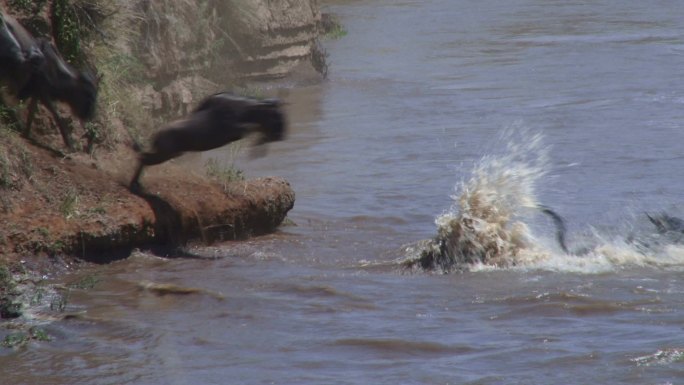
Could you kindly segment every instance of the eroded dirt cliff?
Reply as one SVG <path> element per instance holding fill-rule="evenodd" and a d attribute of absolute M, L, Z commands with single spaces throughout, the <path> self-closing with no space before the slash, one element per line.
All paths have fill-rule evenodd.
<path fill-rule="evenodd" d="M 97 119 L 83 128 L 72 120 L 76 139 L 87 130 L 95 131 L 97 139 L 93 154 L 65 152 L 53 121 L 45 114 L 41 115 L 31 141 L 22 137 L 12 123 L 5 120 L 0 129 L 0 258 L 9 261 L 36 255 L 70 255 L 89 260 L 109 260 L 111 254 L 150 244 L 177 245 L 190 240 L 210 242 L 227 239 L 239 239 L 272 231 L 278 227 L 294 204 L 294 191 L 287 181 L 277 177 L 220 183 L 171 163 L 149 169 L 144 178 L 147 193 L 134 195 L 125 188 L 135 165 L 135 154 L 131 149 L 133 141 L 142 142 L 164 122 L 185 114 L 206 94 L 234 88 L 254 79 L 271 79 L 285 76 L 298 66 L 310 66 L 319 30 L 320 14 L 316 0 L 286 0 L 275 2 L 264 0 L 164 0 L 156 1 L 42 0 L 31 2 L 0 0 L 3 11 L 17 16 L 35 35 L 48 37 L 56 42 L 65 57 L 78 67 L 95 69 L 101 80 Z M 9 102 L 21 118 L 25 112 L 22 106 Z"/>

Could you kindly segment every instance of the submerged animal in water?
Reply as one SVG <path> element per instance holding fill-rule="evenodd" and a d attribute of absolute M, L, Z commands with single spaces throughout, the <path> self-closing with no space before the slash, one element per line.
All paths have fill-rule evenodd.
<path fill-rule="evenodd" d="M 231 142 L 236 141 L 252 133 L 257 133 L 261 136 L 257 144 L 263 144 L 284 139 L 286 130 L 286 120 L 279 101 L 275 100 L 260 100 L 236 96 L 228 93 L 218 93 L 204 99 L 194 111 L 184 119 L 173 122 L 164 127 L 154 135 L 150 149 L 139 153 L 138 165 L 130 184 L 130 189 L 138 192 L 141 188 L 139 180 L 145 167 L 160 164 L 181 155 L 186 152 L 196 152 L 205 151 L 221 147 Z"/>
<path fill-rule="evenodd" d="M 11 17 L 0 14 L 0 57 L 2 57 L 0 80 L 9 85 L 10 92 L 20 100 L 30 99 L 28 115 L 24 131 L 25 136 L 30 136 L 31 125 L 39 103 L 43 104 L 51 113 L 59 129 L 64 142 L 69 149 L 73 149 L 70 127 L 60 117 L 54 105 L 54 101 L 65 102 L 71 109 L 72 113 L 82 121 L 91 120 L 94 115 L 98 90 L 95 77 L 88 71 L 78 71 L 63 59 L 54 45 L 47 39 L 36 39 L 19 23 Z"/>
<path fill-rule="evenodd" d="M 654 224 L 658 232 L 662 234 L 669 232 L 675 232 L 684 233 L 684 220 L 677 217 L 671 216 L 665 213 L 661 213 L 657 215 L 652 216 L 646 213 L 646 215 L 650 221 Z"/>
<path fill-rule="evenodd" d="M 684 220 L 670 215 L 663 212 L 661 213 L 652 215 L 645 213 L 646 216 L 656 229 L 656 233 L 646 233 L 630 236 L 628 239 L 630 243 L 634 244 L 639 251 L 645 253 L 651 253 L 669 245 L 682 244 L 684 241 Z"/>

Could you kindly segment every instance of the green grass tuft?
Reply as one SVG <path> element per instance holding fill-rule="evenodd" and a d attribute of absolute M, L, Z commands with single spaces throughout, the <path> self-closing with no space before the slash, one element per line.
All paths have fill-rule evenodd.
<path fill-rule="evenodd" d="M 208 159 L 205 164 L 205 172 L 208 177 L 217 182 L 223 187 L 224 192 L 230 192 L 230 185 L 234 182 L 245 180 L 245 176 L 243 171 L 234 167 L 234 160 L 240 152 L 240 142 L 231 144 L 228 148 L 231 150 L 231 156 L 229 161 L 220 162 L 214 158 Z"/>

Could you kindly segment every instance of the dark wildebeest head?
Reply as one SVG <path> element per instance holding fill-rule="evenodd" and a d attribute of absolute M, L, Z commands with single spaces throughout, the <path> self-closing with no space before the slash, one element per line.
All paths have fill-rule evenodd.
<path fill-rule="evenodd" d="M 249 108 L 249 112 L 245 114 L 245 121 L 257 125 L 256 130 L 261 136 L 256 144 L 262 144 L 275 141 L 280 141 L 285 138 L 286 130 L 286 124 L 284 115 L 282 111 L 281 104 L 277 99 L 269 99 L 258 102 Z"/>

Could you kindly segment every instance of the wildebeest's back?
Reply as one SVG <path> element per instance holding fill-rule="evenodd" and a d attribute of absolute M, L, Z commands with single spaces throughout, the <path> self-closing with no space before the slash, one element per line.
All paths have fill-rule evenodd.
<path fill-rule="evenodd" d="M 16 19 L 12 17 L 7 15 L 3 15 L 3 17 L 9 30 L 22 48 L 23 50 L 28 51 L 31 47 L 35 46 L 35 40 L 29 31 L 23 27 Z"/>
<path fill-rule="evenodd" d="M 23 61 L 23 54 L 21 50 L 21 47 L 11 32 L 2 13 L 0 13 L 0 68 L 4 69 L 5 66 L 12 65 L 20 65 Z"/>
<path fill-rule="evenodd" d="M 243 125 L 238 124 L 237 117 L 228 110 L 209 109 L 194 112 L 186 119 L 176 121 L 160 131 L 153 139 L 153 147 L 157 152 L 168 153 L 196 152 L 214 149 L 233 141 L 241 139 L 245 133 L 245 129 Z"/>
<path fill-rule="evenodd" d="M 208 110 L 229 112 L 234 118 L 238 119 L 248 110 L 258 104 L 257 100 L 238 96 L 225 92 L 221 93 L 217 93 L 205 98 L 196 108 L 193 112 Z"/>
<path fill-rule="evenodd" d="M 42 53 L 30 33 L 11 16 L 5 15 L 0 12 L 0 79 L 4 81 L 9 87 L 12 92 L 16 93 L 20 91 L 44 63 L 44 58 Z"/>

